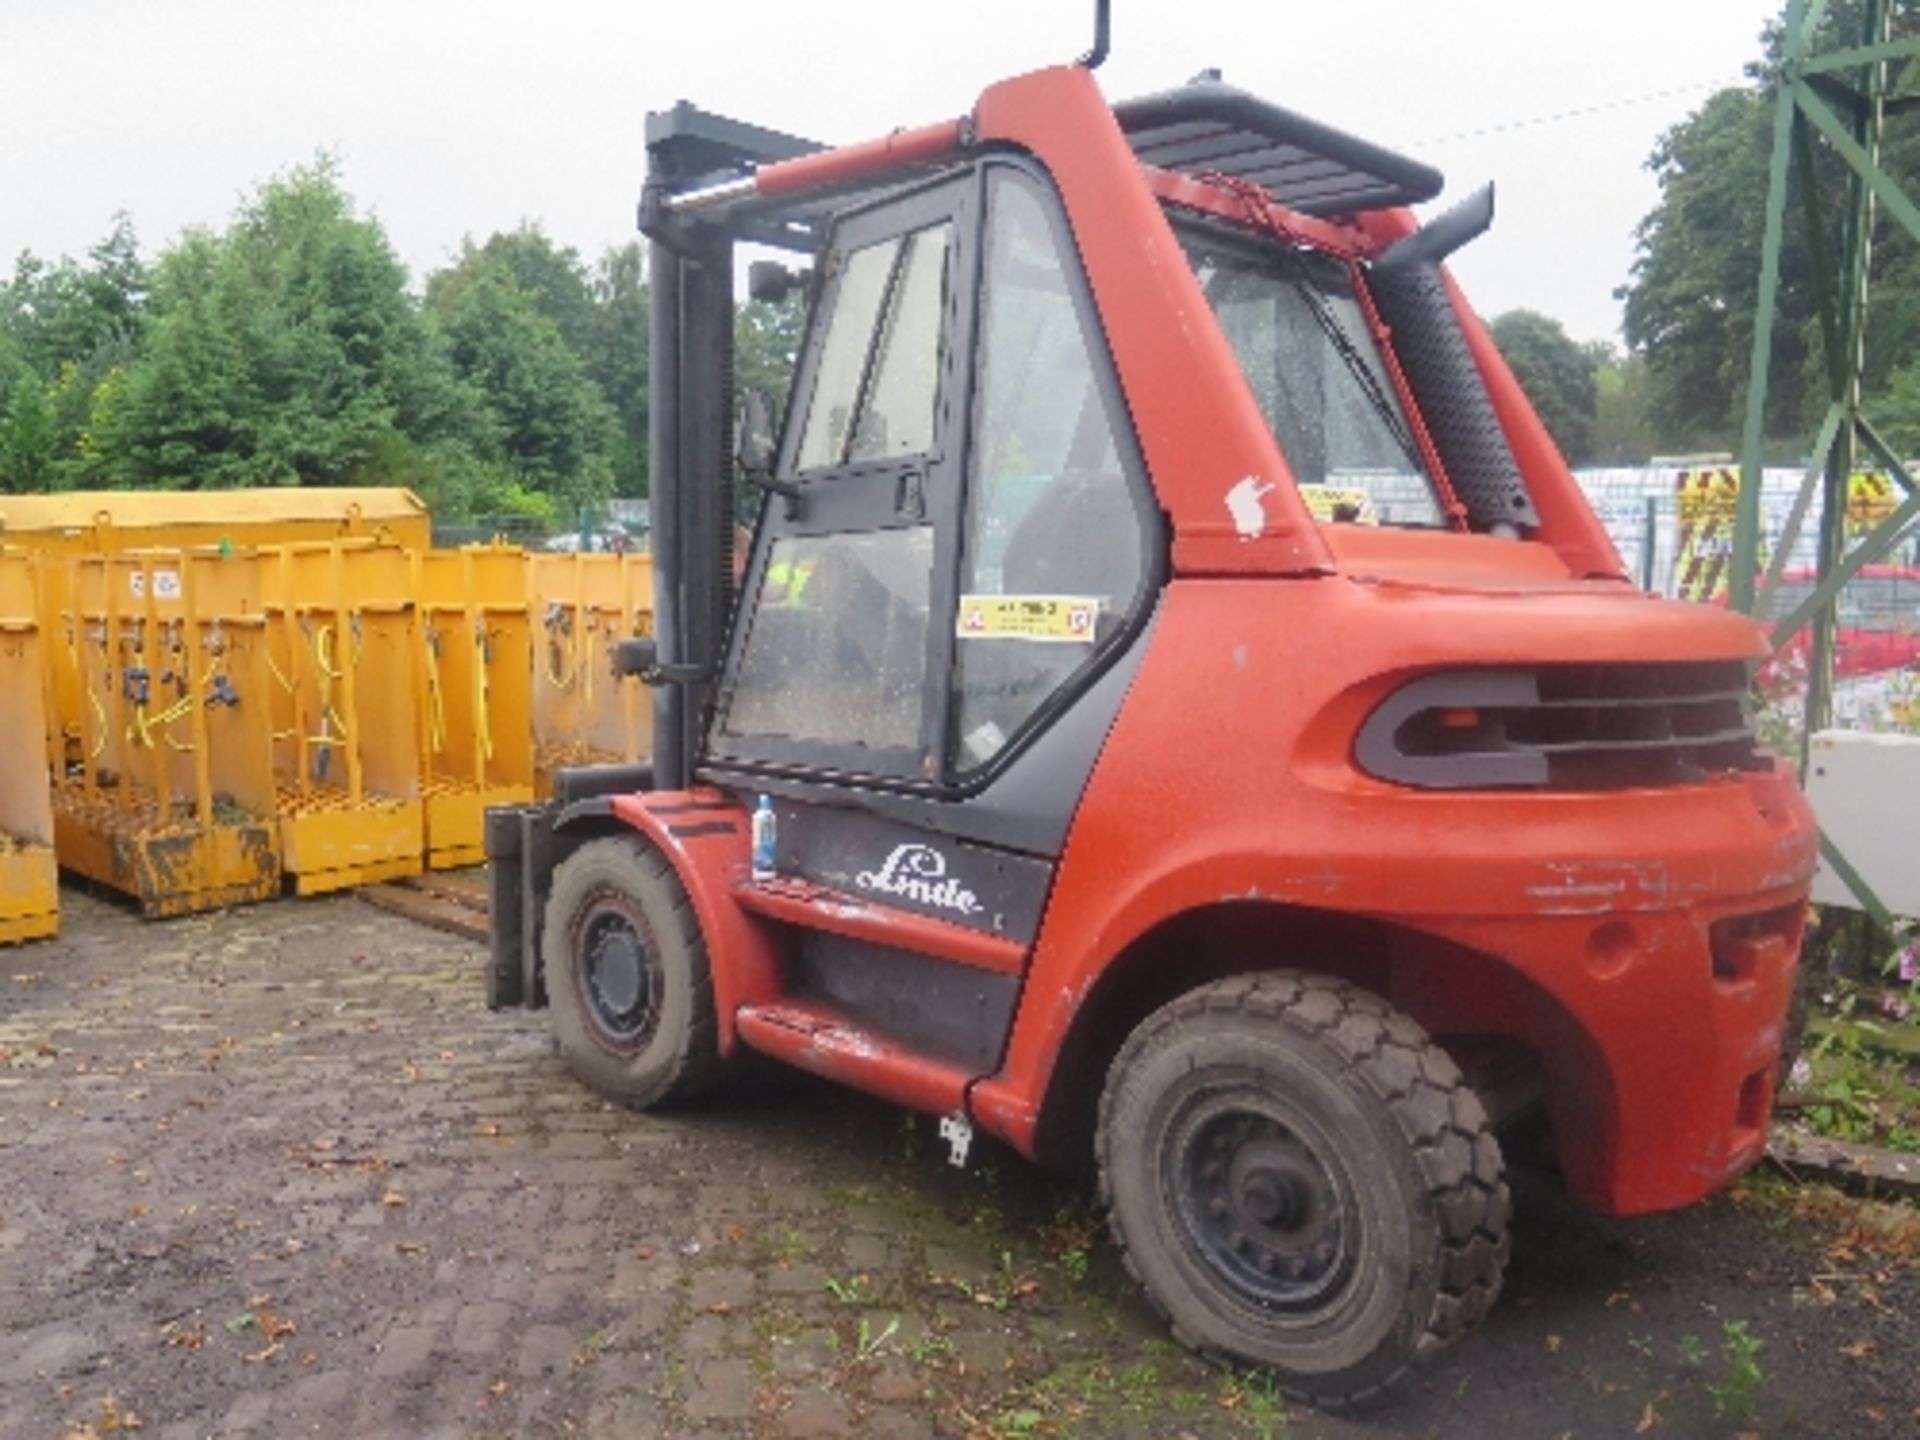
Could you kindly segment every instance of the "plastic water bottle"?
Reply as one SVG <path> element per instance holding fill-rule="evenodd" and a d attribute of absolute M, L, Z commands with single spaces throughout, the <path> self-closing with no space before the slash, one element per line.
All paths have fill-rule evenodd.
<path fill-rule="evenodd" d="M 770 797 L 762 793 L 752 817 L 751 835 L 752 841 L 751 875 L 755 882 L 771 879 L 775 873 L 776 833 L 777 821 Z"/>

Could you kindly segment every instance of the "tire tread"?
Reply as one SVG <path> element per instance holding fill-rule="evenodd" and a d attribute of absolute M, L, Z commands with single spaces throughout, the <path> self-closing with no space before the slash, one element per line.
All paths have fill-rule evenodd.
<path fill-rule="evenodd" d="M 1275 1372 L 1282 1392 L 1333 1411 L 1377 1404 L 1490 1311 L 1498 1295 L 1510 1250 L 1510 1199 L 1500 1152 L 1484 1109 L 1451 1057 L 1411 1018 L 1371 992 L 1339 978 L 1290 969 L 1235 976 L 1200 987 L 1161 1008 L 1134 1030 L 1114 1060 L 1099 1106 L 1099 1192 L 1111 1218 L 1113 1197 L 1105 1137 L 1121 1081 L 1135 1058 L 1175 1028 L 1200 1015 L 1237 1012 L 1280 1023 L 1319 1042 L 1339 1058 L 1348 1082 L 1363 1087 L 1384 1104 L 1415 1158 L 1441 1234 L 1437 1290 L 1422 1332 L 1404 1364 L 1375 1386 L 1338 1394 L 1289 1388 L 1284 1372 Z M 1228 1367 L 1238 1363 L 1187 1332 L 1153 1293 L 1123 1234 L 1109 1222 L 1125 1268 L 1184 1346 Z"/>

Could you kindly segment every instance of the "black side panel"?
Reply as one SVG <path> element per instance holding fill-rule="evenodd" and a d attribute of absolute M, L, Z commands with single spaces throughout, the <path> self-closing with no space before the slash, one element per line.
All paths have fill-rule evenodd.
<path fill-rule="evenodd" d="M 1024 943 L 1035 937 L 1051 879 L 1052 863 L 957 841 L 945 841 L 849 805 L 837 805 L 815 793 L 816 804 L 777 799 L 777 870 L 844 893 Z"/>
<path fill-rule="evenodd" d="M 1437 265 L 1421 264 L 1368 274 L 1368 285 L 1381 315 L 1392 331 L 1392 344 L 1456 494 L 1465 506 L 1473 529 L 1484 530 L 1498 523 L 1533 528 L 1540 521 L 1451 304 Z"/>
<path fill-rule="evenodd" d="M 799 993 L 825 1002 L 858 1023 L 932 1056 L 964 1063 L 981 1075 L 997 1071 L 1019 989 L 1019 978 L 873 945 L 816 930 L 802 933 L 797 971 Z"/>

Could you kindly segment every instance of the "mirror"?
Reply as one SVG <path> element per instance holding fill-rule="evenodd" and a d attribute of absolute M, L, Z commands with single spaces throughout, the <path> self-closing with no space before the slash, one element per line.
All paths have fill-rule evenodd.
<path fill-rule="evenodd" d="M 771 474 L 776 457 L 772 401 L 766 392 L 756 387 L 746 387 L 740 396 L 740 414 L 736 431 L 736 459 L 742 471 L 750 478 L 758 480 Z"/>

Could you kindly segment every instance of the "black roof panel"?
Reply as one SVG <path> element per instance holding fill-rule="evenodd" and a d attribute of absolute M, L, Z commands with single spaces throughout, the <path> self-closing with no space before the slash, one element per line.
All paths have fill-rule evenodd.
<path fill-rule="evenodd" d="M 1435 197 L 1443 186 L 1443 175 L 1431 167 L 1286 110 L 1216 81 L 1203 80 L 1167 92 L 1119 102 L 1113 110 L 1136 155 L 1146 164 L 1199 178 L 1212 171 L 1259 184 L 1286 207 L 1320 216 L 1418 203 Z"/>

